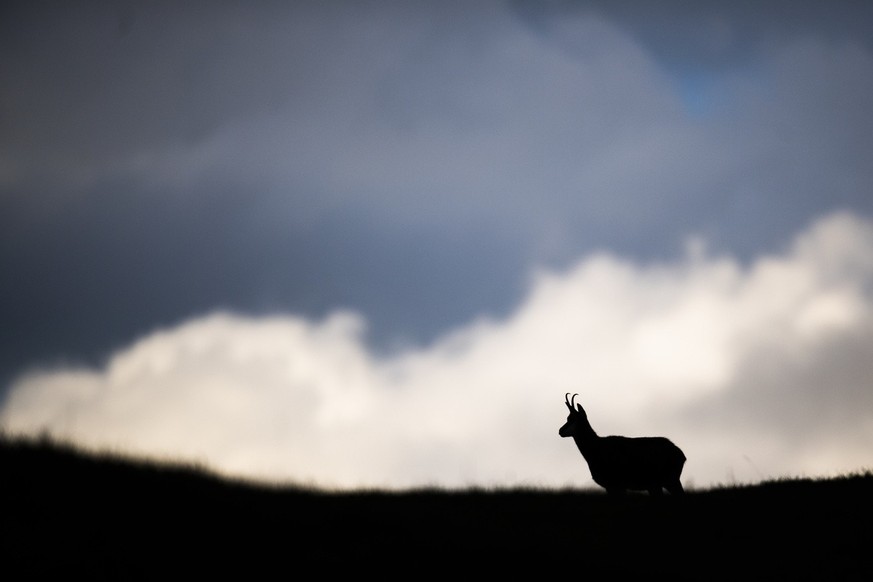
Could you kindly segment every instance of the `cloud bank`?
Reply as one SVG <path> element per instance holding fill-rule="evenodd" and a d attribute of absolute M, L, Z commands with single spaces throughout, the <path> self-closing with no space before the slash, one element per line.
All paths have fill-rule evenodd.
<path fill-rule="evenodd" d="M 388 350 L 401 343 L 430 343 L 482 313 L 506 320 L 524 295 L 529 271 L 543 264 L 564 273 L 580 258 L 604 247 L 635 265 L 679 254 L 685 233 L 702 233 L 712 248 L 745 261 L 778 245 L 815 218 L 841 208 L 873 217 L 873 115 L 870 8 L 785 2 L 761 6 L 738 3 L 562 2 L 179 2 L 130 0 L 123 3 L 4 2 L 0 19 L 0 124 L 0 272 L 6 274 L 0 311 L 0 395 L 24 366 L 66 358 L 95 362 L 134 337 L 219 308 L 252 315 L 291 313 L 316 322 L 338 307 L 350 308 L 366 319 L 366 334 Z"/>
<path fill-rule="evenodd" d="M 667 435 L 689 456 L 683 480 L 693 487 L 782 476 L 833 474 L 873 465 L 873 223 L 849 213 L 836 213 L 811 224 L 782 251 L 747 262 L 708 253 L 704 241 L 692 239 L 682 260 L 641 264 L 607 253 L 587 255 L 567 269 L 537 271 L 524 298 L 506 318 L 473 320 L 431 343 L 388 356 L 372 353 L 365 340 L 366 321 L 357 313 L 338 311 L 318 321 L 299 316 L 246 317 L 225 312 L 211 313 L 147 335 L 115 354 L 99 369 L 36 370 L 15 381 L 0 413 L 0 426 L 12 433 L 47 434 L 91 447 L 198 461 L 228 474 L 339 487 L 444 485 L 592 485 L 585 465 L 572 443 L 556 434 L 565 417 L 564 392 L 577 392 L 599 434 Z"/>

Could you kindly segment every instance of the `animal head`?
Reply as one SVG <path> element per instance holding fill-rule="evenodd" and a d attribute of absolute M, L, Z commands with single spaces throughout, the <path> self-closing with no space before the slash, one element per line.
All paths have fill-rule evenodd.
<path fill-rule="evenodd" d="M 588 422 L 586 413 L 580 404 L 575 404 L 575 398 L 579 394 L 575 394 L 569 399 L 569 393 L 565 393 L 565 403 L 569 411 L 566 423 L 558 429 L 560 437 L 570 437 L 574 436 L 583 429 L 590 430 L 590 426 Z"/>

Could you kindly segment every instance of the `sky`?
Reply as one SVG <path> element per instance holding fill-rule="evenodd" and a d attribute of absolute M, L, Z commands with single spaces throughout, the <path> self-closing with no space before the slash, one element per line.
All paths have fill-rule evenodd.
<path fill-rule="evenodd" d="M 557 434 L 566 417 L 565 394 L 575 392 L 599 435 L 669 436 L 687 455 L 683 484 L 699 488 L 787 477 L 839 475 L 873 467 L 873 12 L 873 5 L 854 2 L 493 1 L 255 2 L 4 2 L 0 12 L 0 428 L 8 434 L 49 435 L 90 448 L 198 463 L 228 475 L 330 487 L 595 486 L 575 445 Z"/>

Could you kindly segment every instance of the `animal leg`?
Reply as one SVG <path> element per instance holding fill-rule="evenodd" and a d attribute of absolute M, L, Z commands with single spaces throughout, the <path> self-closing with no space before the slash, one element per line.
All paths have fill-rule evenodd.
<path fill-rule="evenodd" d="M 684 494 L 684 489 L 680 481 L 678 479 L 673 483 L 667 485 L 666 488 L 671 495 L 680 495 Z"/>

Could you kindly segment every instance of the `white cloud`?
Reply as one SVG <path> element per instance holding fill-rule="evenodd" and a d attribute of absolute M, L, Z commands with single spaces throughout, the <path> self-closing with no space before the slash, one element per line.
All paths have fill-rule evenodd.
<path fill-rule="evenodd" d="M 542 272 L 533 279 L 529 295 L 505 321 L 476 321 L 430 345 L 387 358 L 374 357 L 363 342 L 364 321 L 353 313 L 338 313 L 316 323 L 294 316 L 253 318 L 217 313 L 147 336 L 115 354 L 103 369 L 37 371 L 16 381 L 0 417 L 0 424 L 9 431 L 33 434 L 43 431 L 90 446 L 201 461 L 229 473 L 342 486 L 407 486 L 423 484 L 590 484 L 586 469 L 572 444 L 558 438 L 564 392 L 579 392 L 596 430 L 604 434 L 665 434 L 674 438 L 690 457 L 684 478 L 698 487 L 738 479 L 851 470 L 867 463 L 873 428 L 869 342 L 873 329 L 873 225 L 846 213 L 825 218 L 800 235 L 788 252 L 743 266 L 728 257 L 708 257 L 699 249 L 676 263 L 640 266 L 609 255 L 589 256 L 565 272 Z"/>
<path fill-rule="evenodd" d="M 849 214 L 835 214 L 811 226 L 783 255 L 762 257 L 745 267 L 729 257 L 708 257 L 698 244 L 682 261 L 640 266 L 610 255 L 589 256 L 565 272 L 541 272 L 534 277 L 527 297 L 507 319 L 475 321 L 432 344 L 389 357 L 376 357 L 364 343 L 364 321 L 356 314 L 339 312 L 317 323 L 294 316 L 251 318 L 218 312 L 145 337 L 115 354 L 102 369 L 37 371 L 17 380 L 0 415 L 0 425 L 12 432 L 47 433 L 88 445 L 202 461 L 228 473 L 341 486 L 384 486 L 498 484 L 592 484 L 576 447 L 556 435 L 564 416 L 563 393 L 576 391 L 600 434 L 663 434 L 674 439 L 690 458 L 683 478 L 696 486 L 787 475 L 818 474 L 864 468 L 873 442 L 870 341 L 873 331 L 873 224 Z"/>

